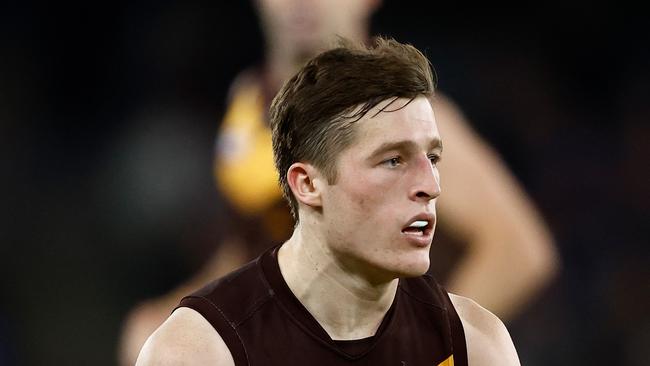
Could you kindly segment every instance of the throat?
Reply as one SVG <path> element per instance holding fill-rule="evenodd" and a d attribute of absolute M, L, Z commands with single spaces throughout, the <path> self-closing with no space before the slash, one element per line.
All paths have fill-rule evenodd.
<path fill-rule="evenodd" d="M 391 309 L 393 301 L 388 303 L 388 307 L 380 306 L 376 303 L 352 301 L 333 296 L 337 301 L 322 304 L 307 303 L 305 306 L 312 315 L 329 335 L 331 339 L 343 341 L 348 340 L 356 340 L 373 337 L 377 334 L 384 320 Z"/>
<path fill-rule="evenodd" d="M 374 336 L 392 305 L 397 292 L 398 279 L 378 285 L 373 285 L 366 281 L 357 274 L 346 271 L 331 258 L 305 245 L 296 245 L 290 241 L 281 246 L 278 255 L 278 262 L 282 276 L 291 291 L 297 299 L 330 337 L 337 340 L 349 340 L 360 339 Z"/>

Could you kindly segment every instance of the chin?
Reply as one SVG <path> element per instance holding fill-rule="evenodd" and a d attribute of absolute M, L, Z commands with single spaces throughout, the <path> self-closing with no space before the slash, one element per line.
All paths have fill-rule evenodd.
<path fill-rule="evenodd" d="M 417 277 L 424 275 L 428 271 L 429 267 L 429 263 L 425 264 L 427 265 L 409 267 L 398 277 L 402 278 Z"/>
<path fill-rule="evenodd" d="M 414 277 L 418 277 L 424 275 L 428 270 L 430 266 L 430 261 L 429 256 L 427 251 L 426 256 L 421 255 L 413 256 L 408 256 L 411 258 L 405 258 L 394 266 L 393 272 L 395 273 L 395 277 L 403 278 Z"/>

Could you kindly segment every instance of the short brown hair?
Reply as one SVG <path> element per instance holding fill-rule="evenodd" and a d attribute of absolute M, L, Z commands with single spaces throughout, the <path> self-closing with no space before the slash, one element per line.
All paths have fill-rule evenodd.
<path fill-rule="evenodd" d="M 272 102 L 270 109 L 270 122 L 272 133 L 274 158 L 284 196 L 289 202 L 294 219 L 299 220 L 297 202 L 291 191 L 287 181 L 287 173 L 290 166 L 297 161 L 309 162 L 322 171 L 332 185 L 337 179 L 336 159 L 338 154 L 352 143 L 354 135 L 352 125 L 382 101 L 392 98 L 415 98 L 422 95 L 431 97 L 434 91 L 435 75 L 427 58 L 413 46 L 390 39 L 378 37 L 368 46 L 341 40 L 339 46 L 318 55 L 309 61 L 290 79 L 285 83 Z"/>

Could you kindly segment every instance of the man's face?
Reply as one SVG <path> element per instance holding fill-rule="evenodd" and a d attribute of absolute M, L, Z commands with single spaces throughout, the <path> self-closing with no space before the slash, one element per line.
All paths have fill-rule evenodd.
<path fill-rule="evenodd" d="M 440 177 L 435 163 L 441 154 L 442 148 L 439 134 L 430 102 L 425 97 L 418 97 L 405 107 L 394 112 L 382 112 L 373 117 L 377 110 L 389 102 L 383 102 L 355 124 L 355 142 L 337 156 L 337 183 L 325 187 L 323 193 L 323 205 L 324 233 L 330 249 L 341 265 L 349 271 L 371 276 L 379 280 L 422 275 L 429 268 L 429 251 L 435 227 L 435 203 L 440 191 Z M 407 104 L 408 99 L 398 99 L 385 110 L 392 111 Z"/>
<path fill-rule="evenodd" d="M 274 46 L 286 51 L 289 47 L 294 54 L 302 54 L 309 58 L 330 43 L 336 35 L 347 37 L 354 36 L 358 29 L 362 29 L 363 34 L 367 32 L 367 20 L 379 1 L 375 0 L 257 0 L 257 6 L 265 34 Z"/>

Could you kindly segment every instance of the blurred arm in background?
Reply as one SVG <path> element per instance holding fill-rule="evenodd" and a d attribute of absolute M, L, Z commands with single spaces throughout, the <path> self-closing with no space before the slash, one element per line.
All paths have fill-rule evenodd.
<path fill-rule="evenodd" d="M 451 273 L 446 285 L 448 291 L 471 298 L 506 321 L 513 318 L 532 297 L 557 273 L 559 265 L 555 244 L 547 227 L 531 201 L 494 150 L 471 129 L 458 107 L 443 95 L 438 94 L 433 104 L 440 131 L 445 141 L 443 160 L 440 166 L 441 181 L 443 192 L 438 202 L 440 225 L 467 247 L 465 253 Z"/>

